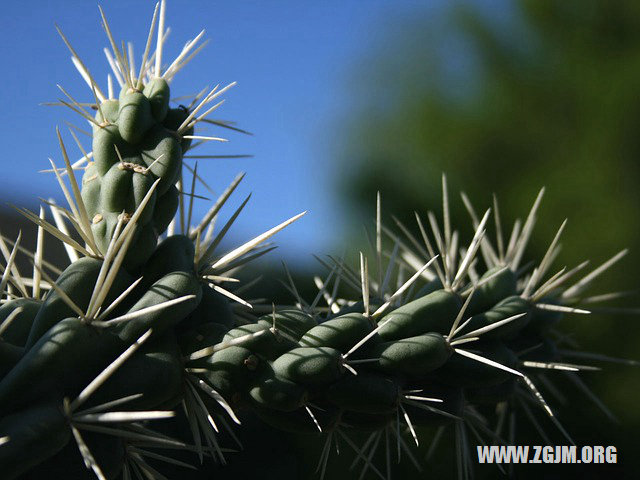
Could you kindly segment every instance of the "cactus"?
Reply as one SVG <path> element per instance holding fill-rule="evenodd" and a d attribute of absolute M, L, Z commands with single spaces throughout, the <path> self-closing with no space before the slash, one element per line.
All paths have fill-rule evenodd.
<path fill-rule="evenodd" d="M 20 246 L 20 239 L 0 245 L 6 260 L 0 285 L 0 464 L 5 478 L 43 478 L 55 471 L 68 478 L 162 478 L 162 467 L 185 468 L 209 458 L 221 463 L 234 462 L 220 432 L 242 429 L 241 419 L 251 417 L 282 431 L 321 437 L 319 476 L 325 475 L 334 442 L 346 443 L 366 475 L 392 477 L 391 444 L 420 470 L 412 444 L 452 429 L 456 439 L 460 471 L 465 477 L 471 470 L 470 440 L 514 443 L 503 424 L 510 412 L 523 412 L 536 424 L 545 415 L 569 443 L 573 441 L 535 385 L 553 382 L 539 372 L 559 369 L 583 387 L 576 372 L 593 367 L 575 364 L 574 359 L 603 357 L 560 347 L 562 340 L 556 326 L 565 314 L 589 314 L 579 305 L 587 285 L 625 254 L 625 250 L 572 285 L 566 286 L 587 264 L 549 274 L 564 223 L 535 269 L 521 265 L 536 219 L 542 191 L 523 225 L 517 222 L 507 242 L 503 238 L 496 206 L 496 242 L 485 235 L 490 209 L 480 218 L 467 203 L 475 233 L 465 250 L 449 219 L 447 187 L 443 176 L 443 229 L 430 212 L 428 232 L 418 215 L 419 239 L 400 223 L 400 235 L 383 226 L 379 197 L 372 270 L 362 252 L 358 270 L 333 257 L 323 264 L 330 270 L 315 299 L 304 301 L 291 281 L 294 305 L 249 304 L 228 287 L 230 271 L 271 250 L 263 242 L 300 217 L 301 213 L 222 256 L 215 250 L 246 202 L 214 237 L 213 221 L 242 178 L 238 176 L 198 224 L 191 227 L 191 200 L 198 177 L 196 165 L 190 194 L 186 190 L 183 155 L 199 143 L 222 139 L 193 133 L 222 102 L 208 106 L 233 85 L 197 95 L 189 107 L 171 107 L 170 82 L 198 49 L 199 37 L 188 43 L 166 70 L 163 65 L 165 1 L 156 6 L 139 72 L 113 38 L 105 15 L 99 10 L 113 51 L 113 75 L 122 88 L 116 97 L 111 75 L 105 96 L 67 38 L 60 32 L 92 94 L 95 116 L 69 95 L 61 102 L 93 125 L 92 150 L 76 163 L 71 163 L 61 133 L 57 132 L 65 167 L 51 166 L 70 206 L 49 205 L 56 224 L 48 222 L 45 215 L 20 210 L 38 225 L 38 247 L 32 254 Z M 70 265 L 62 272 L 42 258 L 45 231 L 65 243 Z M 22 277 L 14 260 L 20 251 L 34 262 L 33 278 Z M 78 169 L 85 170 L 79 186 L 75 174 Z M 154 54 L 150 50 L 156 30 L 158 38 Z M 393 246 L 387 253 L 384 232 Z"/>

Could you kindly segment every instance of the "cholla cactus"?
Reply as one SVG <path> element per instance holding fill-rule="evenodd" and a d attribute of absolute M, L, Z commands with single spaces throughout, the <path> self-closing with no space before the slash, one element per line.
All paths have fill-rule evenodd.
<path fill-rule="evenodd" d="M 589 313 L 578 306 L 584 290 L 598 275 L 624 255 L 624 251 L 571 286 L 566 285 L 586 264 L 548 276 L 563 225 L 534 271 L 520 265 L 535 223 L 540 194 L 524 224 L 517 222 L 508 241 L 503 240 L 496 203 L 496 246 L 485 235 L 490 210 L 480 219 L 466 199 L 476 234 L 464 249 L 449 220 L 447 187 L 443 180 L 443 230 L 430 212 L 430 234 L 418 215 L 419 240 L 401 223 L 402 238 L 383 226 L 378 203 L 371 275 L 367 258 L 361 253 L 359 273 L 333 257 L 325 264 L 331 272 L 324 281 L 317 278 L 318 296 L 306 303 L 291 281 L 294 306 L 251 305 L 224 285 L 234 281 L 228 273 L 271 249 L 264 241 L 303 215 L 295 216 L 225 255 L 218 255 L 216 249 L 246 201 L 216 235 L 212 223 L 242 178 L 236 178 L 198 225 L 190 226 L 197 167 L 191 171 L 191 193 L 185 193 L 184 154 L 200 143 L 222 139 L 194 134 L 194 127 L 222 104 L 213 102 L 232 86 L 200 93 L 188 107 L 170 107 L 170 82 L 199 49 L 200 36 L 189 42 L 167 69 L 163 65 L 165 2 L 156 7 L 139 71 L 132 69 L 132 54 L 119 48 L 100 10 L 113 53 L 108 56 L 120 90 L 117 100 L 111 76 L 106 96 L 62 32 L 77 69 L 90 87 L 95 117 L 70 95 L 62 102 L 93 125 L 92 149 L 78 162 L 71 164 L 60 132 L 57 132 L 66 168 L 51 165 L 69 204 L 67 208 L 49 203 L 55 225 L 41 215 L 22 211 L 38 225 L 38 246 L 34 254 L 22 249 L 19 236 L 10 251 L 4 239 L 0 245 L 7 262 L 0 282 L 0 462 L 4 478 L 44 478 L 58 473 L 66 478 L 162 478 L 162 463 L 188 467 L 210 457 L 221 463 L 232 461 L 218 431 L 241 429 L 240 418 L 253 415 L 279 430 L 323 436 L 317 474 L 324 477 L 334 443 L 345 443 L 363 463 L 361 474 L 392 477 L 391 450 L 421 468 L 411 445 L 436 430 L 431 452 L 445 429 L 454 430 L 460 474 L 471 473 L 470 442 L 514 442 L 504 424 L 512 412 L 523 411 L 537 426 L 540 415 L 547 415 L 569 442 L 573 442 L 535 385 L 554 383 L 539 371 L 563 369 L 573 382 L 585 389 L 575 372 L 592 367 L 574 364 L 572 358 L 590 358 L 587 353 L 558 348 L 561 339 L 555 327 L 563 315 Z M 63 241 L 71 262 L 62 273 L 43 259 L 44 231 Z M 22 277 L 15 263 L 17 252 L 25 252 L 34 262 L 33 278 Z M 355 291 L 352 299 L 340 297 L 341 285 Z M 383 233 L 391 239 L 391 252 L 384 250 Z M 176 456 L 157 452 L 156 448 L 175 449 Z M 85 170 L 79 186 L 75 171 Z M 155 53 L 150 49 L 157 31 Z"/>

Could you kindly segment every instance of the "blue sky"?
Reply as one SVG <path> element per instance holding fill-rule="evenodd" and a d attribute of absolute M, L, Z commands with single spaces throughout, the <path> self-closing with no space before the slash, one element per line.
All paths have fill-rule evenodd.
<path fill-rule="evenodd" d="M 205 86 L 237 81 L 239 85 L 230 91 L 217 117 L 237 121 L 239 126 L 254 133 L 253 137 L 227 133 L 228 145 L 212 144 L 197 153 L 229 153 L 252 154 L 254 158 L 235 160 L 202 160 L 198 169 L 218 193 L 241 170 L 248 174 L 231 205 L 237 206 L 250 191 L 254 195 L 230 233 L 239 241 L 253 236 L 305 209 L 310 213 L 276 238 L 281 256 L 310 262 L 312 253 L 325 253 L 334 246 L 344 228 L 346 213 L 333 184 L 342 167 L 335 161 L 347 140 L 345 128 L 358 86 L 351 84 L 359 68 L 374 48 L 384 49 L 385 39 L 402 29 L 404 22 L 418 15 L 429 15 L 441 8 L 443 2 L 366 0 L 306 2 L 298 1 L 179 1 L 168 1 L 167 25 L 173 29 L 168 44 L 168 59 L 174 57 L 184 43 L 205 27 L 211 43 L 173 82 L 172 95 L 195 93 Z M 70 63 L 70 55 L 53 27 L 58 23 L 106 92 L 107 64 L 101 49 L 107 45 L 95 2 L 69 0 L 54 2 L 7 2 L 0 20 L 0 46 L 4 70 L 0 99 L 4 112 L 0 117 L 0 137 L 3 147 L 4 174 L 0 179 L 2 200 L 37 209 L 37 196 L 63 199 L 51 174 L 36 173 L 47 166 L 49 156 L 62 163 L 53 128 L 67 120 L 83 126 L 84 121 L 67 109 L 38 105 L 62 97 L 55 84 L 59 83 L 79 100 L 89 101 L 91 94 Z M 103 6 L 117 39 L 132 40 L 141 56 L 154 1 L 105 1 Z M 209 204 L 200 200 L 195 207 L 196 215 L 203 213 Z M 223 221 L 233 213 L 230 207 L 222 217 Z M 78 159 L 81 154 L 74 148 L 70 149 Z M 70 146 L 74 141 L 66 134 Z"/>

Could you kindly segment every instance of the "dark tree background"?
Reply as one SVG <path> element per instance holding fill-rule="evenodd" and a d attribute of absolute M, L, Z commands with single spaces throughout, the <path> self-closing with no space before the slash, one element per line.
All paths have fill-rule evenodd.
<path fill-rule="evenodd" d="M 570 219 L 562 239 L 563 248 L 554 270 L 590 259 L 592 268 L 627 246 L 631 253 L 596 283 L 593 292 L 636 290 L 617 305 L 639 307 L 640 235 L 640 94 L 640 3 L 632 1 L 582 0 L 533 0 L 490 4 L 454 2 L 439 15 L 410 20 L 375 48 L 353 77 L 350 87 L 361 107 L 354 115 L 340 165 L 349 165 L 349 173 L 342 181 L 342 191 L 363 218 L 372 216 L 376 191 L 380 190 L 387 219 L 393 213 L 409 225 L 415 225 L 413 210 L 441 212 L 441 173 L 446 171 L 457 225 L 469 225 L 468 216 L 456 192 L 463 189 L 481 211 L 491 206 L 491 193 L 497 193 L 504 226 L 526 215 L 541 185 L 547 187 L 529 255 L 539 260 L 564 218 Z M 583 395 L 570 392 L 570 403 L 562 408 L 561 418 L 582 444 L 617 444 L 627 473 L 638 463 L 638 445 L 640 376 L 637 368 L 610 364 L 602 372 L 584 374 L 588 383 L 621 420 L 619 424 L 610 423 Z M 584 349 L 627 358 L 640 358 L 640 318 L 629 315 L 593 315 L 567 318 L 564 327 Z M 618 471 L 564 468 L 562 478 Z M 550 471 L 540 467 L 536 475 Z"/>

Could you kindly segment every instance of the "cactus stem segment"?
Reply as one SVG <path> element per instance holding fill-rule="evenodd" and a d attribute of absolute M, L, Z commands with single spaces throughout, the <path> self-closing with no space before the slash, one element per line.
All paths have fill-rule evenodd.
<path fill-rule="evenodd" d="M 138 310 L 120 316 L 103 322 L 93 321 L 93 325 L 107 327 L 132 320 L 138 318 L 143 317 L 149 314 L 164 310 L 174 305 L 196 298 L 196 295 L 187 295 L 163 302 Z"/>
<path fill-rule="evenodd" d="M 112 376 L 115 372 L 127 359 L 131 357 L 136 350 L 152 335 L 152 329 L 149 329 L 112 362 L 97 376 L 86 386 L 74 400 L 70 402 L 69 407 L 70 411 L 74 411 L 84 403 L 108 378 Z"/>

